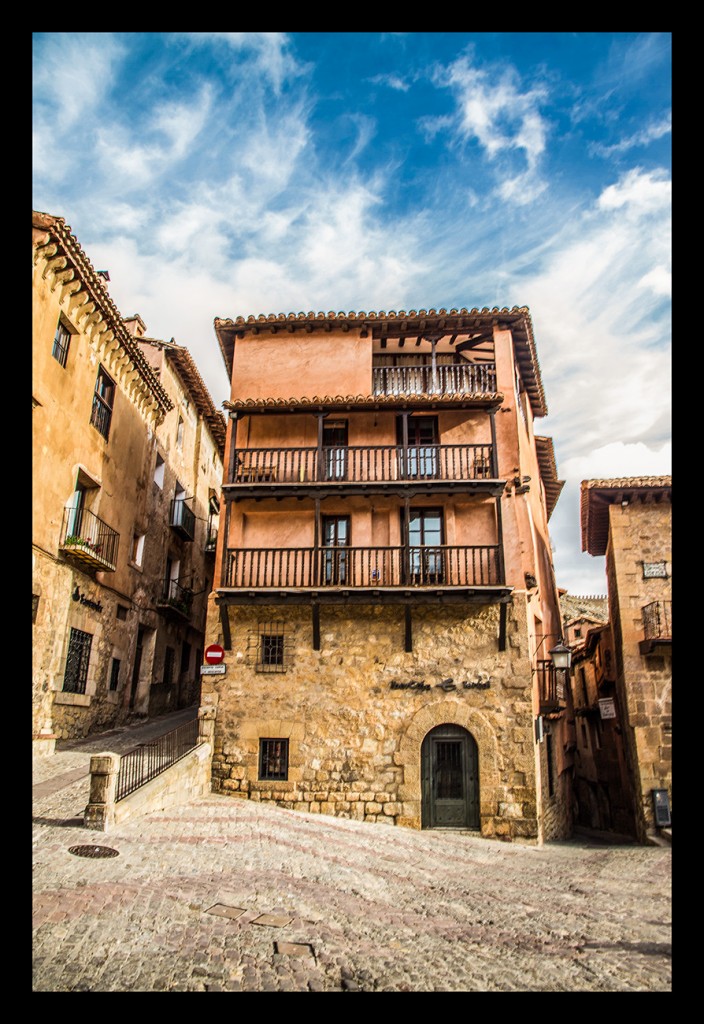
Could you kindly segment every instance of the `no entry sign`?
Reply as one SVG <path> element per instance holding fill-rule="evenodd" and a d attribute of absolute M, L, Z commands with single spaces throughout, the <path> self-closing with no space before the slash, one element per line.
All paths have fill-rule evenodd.
<path fill-rule="evenodd" d="M 204 654 L 206 664 L 219 664 L 223 661 L 225 653 L 223 647 L 217 644 L 212 644 L 206 648 Z"/>

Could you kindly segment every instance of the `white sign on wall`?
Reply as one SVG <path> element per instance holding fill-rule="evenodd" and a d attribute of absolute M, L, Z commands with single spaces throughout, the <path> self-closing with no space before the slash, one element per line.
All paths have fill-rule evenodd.
<path fill-rule="evenodd" d="M 602 719 L 616 718 L 616 713 L 615 704 L 613 698 L 605 698 L 599 700 L 600 715 Z"/>

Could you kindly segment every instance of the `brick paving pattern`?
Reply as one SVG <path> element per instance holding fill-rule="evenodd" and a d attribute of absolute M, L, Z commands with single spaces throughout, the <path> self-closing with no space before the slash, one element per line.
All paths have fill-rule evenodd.
<path fill-rule="evenodd" d="M 35 764 L 33 799 L 33 991 L 243 991 L 414 991 L 671 991 L 671 846 L 612 845 L 591 837 L 539 846 L 507 844 L 456 831 L 417 831 L 300 812 L 214 794 L 182 807 L 129 820 L 106 833 L 86 829 L 81 822 L 89 791 L 88 766 L 91 754 L 103 750 L 123 751 L 182 722 L 183 711 L 155 722 L 69 745 Z M 70 846 L 105 845 L 120 855 L 103 859 L 72 855 Z"/>

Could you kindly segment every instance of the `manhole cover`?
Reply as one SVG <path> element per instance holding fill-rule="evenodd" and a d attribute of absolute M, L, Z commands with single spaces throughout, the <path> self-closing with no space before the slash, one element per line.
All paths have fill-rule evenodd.
<path fill-rule="evenodd" d="M 108 847 L 96 845 L 81 845 L 70 847 L 68 852 L 77 856 L 91 858 L 107 858 L 119 856 L 119 851 Z"/>

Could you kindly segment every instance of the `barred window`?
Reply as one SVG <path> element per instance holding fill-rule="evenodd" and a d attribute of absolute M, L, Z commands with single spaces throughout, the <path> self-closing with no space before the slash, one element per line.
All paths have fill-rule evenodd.
<path fill-rule="evenodd" d="M 90 422 L 107 441 L 109 435 L 115 391 L 115 383 L 100 365 L 96 381 Z"/>
<path fill-rule="evenodd" d="M 260 622 L 256 630 L 250 630 L 248 636 L 248 663 L 254 666 L 256 672 L 285 673 L 290 656 L 289 645 L 290 638 L 285 634 L 283 621 L 275 620 L 264 623 Z"/>
<path fill-rule="evenodd" d="M 175 652 L 174 648 L 167 646 L 165 650 L 164 670 L 163 679 L 164 684 L 171 685 L 173 680 L 173 672 L 174 668 Z"/>
<path fill-rule="evenodd" d="M 280 738 L 264 738 L 260 740 L 259 759 L 259 780 L 288 780 L 288 764 L 289 740 Z"/>
<path fill-rule="evenodd" d="M 52 349 L 52 355 L 60 364 L 64 368 L 66 367 L 70 341 L 71 334 L 60 319 L 57 326 Z"/>
<path fill-rule="evenodd" d="M 63 684 L 63 691 L 81 694 L 85 694 L 89 660 L 93 635 L 71 627 L 69 639 L 69 644 Z"/>
<path fill-rule="evenodd" d="M 112 659 L 111 673 L 109 685 L 109 690 L 114 692 L 118 689 L 119 675 L 121 660 L 116 658 Z"/>

